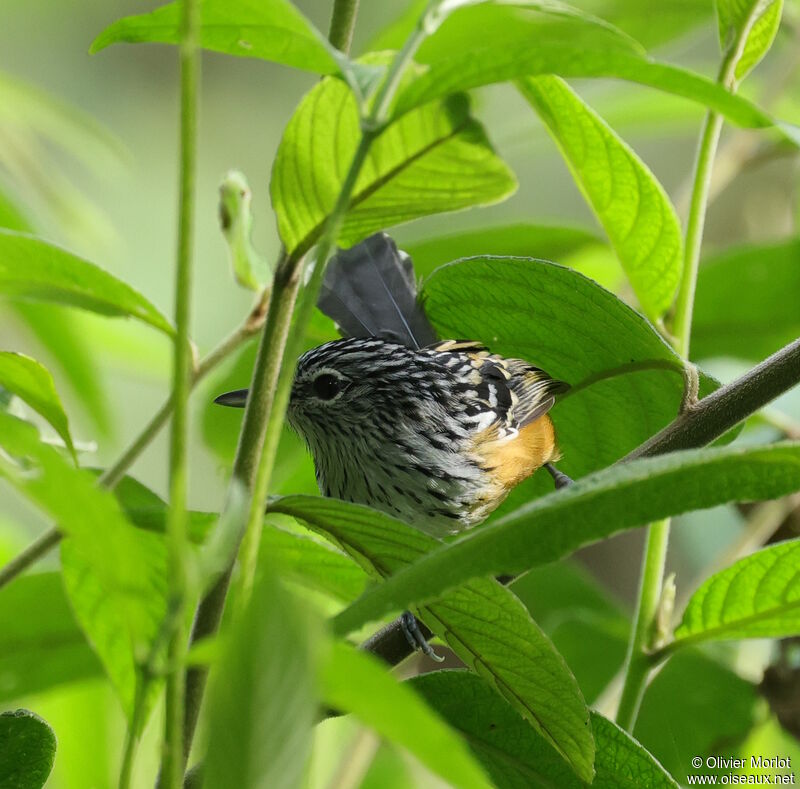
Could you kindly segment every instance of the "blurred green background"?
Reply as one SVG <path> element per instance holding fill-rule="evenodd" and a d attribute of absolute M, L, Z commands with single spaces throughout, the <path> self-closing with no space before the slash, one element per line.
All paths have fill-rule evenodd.
<path fill-rule="evenodd" d="M 141 291 L 167 315 L 171 315 L 177 195 L 177 55 L 174 47 L 117 45 L 90 57 L 87 52 L 92 39 L 117 17 L 150 10 L 155 3 L 132 0 L 6 0 L 0 13 L 0 117 L 0 190 L 15 197 L 37 232 L 103 266 Z M 316 82 L 314 76 L 267 63 L 206 53 L 203 59 L 193 336 L 202 354 L 236 326 L 251 305 L 252 296 L 234 284 L 217 218 L 217 187 L 227 169 L 242 169 L 251 184 L 255 217 L 254 241 L 261 253 L 274 260 L 280 247 L 268 196 L 269 170 L 283 129 L 301 95 Z M 65 312 L 58 315 L 90 351 L 86 381 L 97 380 L 97 394 L 85 408 L 53 354 L 16 311 L 4 304 L 0 316 L 1 347 L 31 354 L 53 370 L 77 440 L 98 446 L 86 464 L 102 466 L 113 460 L 161 404 L 168 390 L 170 350 L 166 339 L 139 325 Z M 509 201 L 490 208 L 423 220 L 392 232 L 399 244 L 510 221 L 598 228 L 553 144 L 528 106 L 510 86 L 479 90 L 473 102 L 497 149 L 516 173 L 521 187 Z M 706 231 L 707 253 L 743 243 L 762 243 L 798 235 L 799 157 L 779 154 L 755 134 L 726 129 L 716 175 L 733 177 L 712 201 Z M 576 82 L 578 89 L 652 168 L 684 216 L 701 109 L 694 104 L 637 87 L 601 80 Z M 60 741 L 50 788 L 108 787 L 115 779 L 123 727 L 122 714 L 106 682 L 90 680 L 13 703 L 33 709 L 52 724 Z M 615 22 L 663 59 L 713 75 L 720 55 L 711 0 L 595 0 L 577 4 Z M 435 784 L 435 779 L 349 721 L 331 721 L 322 726 L 309 785 L 382 787 Z M 208 402 L 221 384 L 211 381 L 195 394 L 189 504 L 196 509 L 219 510 L 240 415 L 211 410 Z M 743 89 L 783 119 L 800 123 L 800 3 L 787 4 L 785 23 L 770 54 Z M 682 518 L 673 540 L 670 562 L 682 594 L 743 531 L 744 517 L 731 507 Z M 22 81 L 83 113 L 98 124 L 78 157 L 21 126 L 2 84 L 4 79 Z M 580 559 L 625 609 L 635 592 L 642 535 L 630 534 L 584 552 Z M 567 592 L 544 572 L 529 581 L 532 608 L 569 658 L 588 632 L 570 620 Z M 0 516 L 0 558 L 6 560 L 46 524 L 3 486 Z M 582 595 L 580 605 L 594 611 L 600 624 L 591 632 L 606 648 L 612 674 L 626 635 L 624 618 L 605 600 L 594 609 Z M 728 673 L 730 704 L 751 724 L 760 715 L 772 750 L 782 739 L 752 687 Z M 353 51 L 358 52 L 402 9 L 399 3 L 362 1 Z M 136 463 L 131 473 L 158 493 L 166 492 L 167 442 L 163 433 Z M 296 444 L 287 443 L 280 470 L 292 489 L 313 490 L 312 470 Z M 744 677 L 757 681 L 771 653 L 768 643 L 750 642 L 731 657 Z M 567 261 L 616 282 L 615 263 L 606 248 L 593 248 Z M 715 358 L 703 366 L 724 380 L 744 370 L 747 361 Z M 138 769 L 143 781 L 153 771 L 153 737 L 161 720 L 153 716 Z M 323 0 L 296 3 L 324 31 L 327 27 L 331 3 Z M 777 407 L 800 421 L 800 395 L 785 397 Z M 762 440 L 776 434 L 772 427 L 756 427 L 738 440 Z M 650 716 L 646 707 L 639 727 L 665 728 L 671 721 Z M 230 382 L 246 386 L 250 373 L 245 359 Z M 681 711 L 688 719 L 712 713 L 700 706 Z M 57 138 L 62 132 L 45 118 L 40 126 Z M 670 675 L 659 677 L 668 696 Z M 735 740 L 748 726 L 729 734 Z"/>

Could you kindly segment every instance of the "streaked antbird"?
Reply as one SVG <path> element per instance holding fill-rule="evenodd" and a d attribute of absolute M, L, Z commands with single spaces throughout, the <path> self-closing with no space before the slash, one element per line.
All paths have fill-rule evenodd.
<path fill-rule="evenodd" d="M 550 410 L 567 386 L 525 361 L 500 357 L 478 343 L 462 340 L 438 341 L 418 300 L 411 261 L 386 234 L 378 234 L 335 256 L 329 263 L 318 307 L 336 322 L 345 338 L 314 348 L 299 358 L 288 413 L 289 423 L 305 440 L 314 459 L 319 490 L 325 495 L 375 507 L 437 536 L 479 524 L 500 504 L 512 488 L 545 464 L 558 481 L 559 473 L 548 464 L 559 457 Z M 244 406 L 247 390 L 238 390 L 216 398 L 223 405 Z"/>

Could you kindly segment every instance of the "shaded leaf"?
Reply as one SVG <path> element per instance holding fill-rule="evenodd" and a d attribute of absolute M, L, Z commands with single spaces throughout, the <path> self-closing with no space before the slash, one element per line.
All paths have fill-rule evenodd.
<path fill-rule="evenodd" d="M 783 0 L 716 0 L 715 5 L 717 13 L 720 43 L 724 54 L 738 51 L 735 75 L 738 80 L 743 79 L 760 61 L 768 51 L 777 33 L 780 24 Z"/>
<path fill-rule="evenodd" d="M 566 268 L 541 260 L 484 257 L 459 261 L 441 268 L 425 281 L 422 292 L 428 317 L 443 338 L 467 338 L 481 342 L 500 355 L 525 359 L 573 387 L 551 412 L 563 458 L 558 467 L 574 478 L 614 463 L 674 419 L 677 414 L 683 391 L 682 363 L 672 349 L 643 317 L 591 280 Z M 550 477 L 543 472 L 524 485 L 524 500 L 552 489 Z M 701 391 L 703 395 L 716 388 L 716 382 L 701 374 Z"/>
<path fill-rule="evenodd" d="M 65 443 L 73 458 L 77 461 L 69 427 L 68 419 L 55 387 L 52 377 L 46 368 L 30 357 L 17 353 L 0 351 L 0 386 L 13 393 L 48 421 Z"/>
<path fill-rule="evenodd" d="M 786 637 L 800 634 L 800 539 L 772 545 L 740 560 L 724 570 L 708 578 L 692 596 L 687 605 L 680 624 L 675 633 L 675 646 L 711 640 L 765 637 Z"/>
<path fill-rule="evenodd" d="M 685 451 L 619 464 L 577 481 L 571 486 L 526 504 L 499 520 L 432 551 L 368 592 L 334 619 L 335 632 L 341 635 L 413 601 L 417 603 L 435 599 L 448 589 L 480 576 L 518 573 L 562 557 L 583 546 L 617 532 L 667 517 L 732 501 L 772 499 L 800 489 L 800 444 L 787 442 L 743 449 L 728 447 Z"/>
<path fill-rule="evenodd" d="M 512 709 L 501 701 L 483 681 L 465 671 L 437 671 L 415 677 L 409 682 L 453 727 L 462 732 L 471 748 L 489 772 L 495 785 L 501 789 L 526 789 L 530 787 L 546 787 L 550 789 L 570 789 L 587 785 L 575 776 L 547 743 Z M 591 786 L 597 789 L 633 789 L 678 786 L 654 758 L 637 742 L 613 723 L 594 711 L 590 717 L 597 748 L 595 764 L 596 774 Z"/>
<path fill-rule="evenodd" d="M 111 316 L 134 317 L 170 335 L 174 333 L 167 319 L 148 301 L 131 287 L 94 265 L 58 247 L 33 236 L 0 229 L 0 291 L 5 296 L 18 297 L 69 305 Z"/>
<path fill-rule="evenodd" d="M 586 706 L 574 678 L 562 658 L 516 597 L 493 579 L 477 579 L 450 592 L 435 603 L 419 609 L 421 618 L 466 664 L 492 684 L 571 765 L 578 775 L 590 781 L 594 755 L 593 741 Z M 268 510 L 293 516 L 329 537 L 374 575 L 385 577 L 413 564 L 440 544 L 438 540 L 386 515 L 362 506 L 322 497 L 288 496 L 271 503 Z"/>
<path fill-rule="evenodd" d="M 37 432 L 31 425 L 0 412 L 0 445 L 7 454 L 0 453 L 0 473 L 24 496 L 54 519 L 67 537 L 62 543 L 62 561 L 65 584 L 73 610 L 119 692 L 125 712 L 131 714 L 137 679 L 137 660 L 154 638 L 166 614 L 166 558 L 163 540 L 133 527 L 125 517 L 112 494 L 97 487 L 92 474 L 74 468 L 53 448 L 40 442 Z M 26 464 L 25 468 L 16 465 L 10 458 L 18 458 Z"/>
<path fill-rule="evenodd" d="M 423 216 L 498 202 L 515 190 L 517 182 L 505 164 L 495 155 L 481 125 L 470 116 L 468 102 L 461 94 L 413 111 L 384 131 L 372 145 L 357 180 L 339 238 L 341 245 L 350 246 L 373 232 Z M 282 240 L 292 255 L 302 254 L 315 244 L 337 199 L 361 135 L 356 99 L 341 81 L 326 78 L 304 97 L 286 128 L 272 170 L 270 192 Z"/>
<path fill-rule="evenodd" d="M 406 748 L 433 772 L 455 787 L 489 787 L 485 775 L 463 742 L 417 695 L 409 685 L 399 683 L 376 658 L 340 642 L 334 644 L 322 665 L 320 676 L 321 693 L 325 702 L 336 710 L 353 714 L 383 737 Z M 570 771 L 559 757 L 555 757 L 568 775 Z M 502 706 L 507 707 L 490 689 L 489 692 Z M 530 728 L 520 719 L 525 728 Z"/>
<path fill-rule="evenodd" d="M 579 250 L 600 245 L 600 239 L 592 232 L 576 227 L 537 225 L 530 222 L 488 227 L 432 237 L 400 244 L 401 248 L 412 256 L 416 275 L 421 278 L 427 277 L 439 266 L 457 259 L 485 255 L 534 257 L 563 262 L 564 257 Z"/>
<path fill-rule="evenodd" d="M 699 271 L 692 332 L 692 354 L 697 358 L 727 355 L 746 359 L 761 360 L 800 335 L 800 312 L 797 308 L 797 295 L 800 291 L 800 240 L 792 239 L 778 244 L 744 246 L 725 251 L 702 264 Z"/>
<path fill-rule="evenodd" d="M 0 712 L 0 789 L 40 789 L 45 783 L 52 769 L 56 750 L 56 738 L 54 732 L 43 719 L 31 712 L 20 709 L 13 712 Z"/>
<path fill-rule="evenodd" d="M 763 713 L 759 712 L 757 691 L 753 686 L 717 660 L 691 649 L 674 656 L 653 678 L 645 694 L 633 734 L 664 766 L 682 784 L 686 783 L 687 771 L 692 775 L 696 772 L 691 766 L 692 756 L 720 755 L 720 744 L 724 743 L 725 753 L 735 753 L 736 742 L 743 739 Z"/>
<path fill-rule="evenodd" d="M 679 220 L 664 189 L 649 169 L 626 143 L 560 78 L 546 76 L 521 80 L 518 84 L 520 90 L 537 112 L 557 144 L 576 182 L 605 229 L 645 313 L 652 319 L 658 320 L 672 303 L 682 270 L 682 235 Z"/>
<path fill-rule="evenodd" d="M 49 572 L 23 576 L 0 590 L 0 677 L 0 703 L 44 691 L 58 685 L 101 674 L 102 668 L 80 629 L 70 608 L 59 573 Z"/>
<path fill-rule="evenodd" d="M 658 62 L 646 56 L 634 42 L 609 27 L 580 17 L 560 18 L 547 17 L 514 4 L 485 3 L 463 8 L 451 14 L 435 34 L 422 43 L 415 59 L 428 68 L 399 92 L 395 109 L 396 116 L 447 94 L 488 84 L 547 74 L 565 77 L 610 77 L 632 81 L 696 101 L 721 113 L 734 123 L 745 127 L 760 128 L 774 125 L 768 116 L 748 101 L 730 93 L 716 83 L 690 71 Z M 798 137 L 795 130 L 786 127 L 783 131 L 796 141 Z"/>
<path fill-rule="evenodd" d="M 209 699 L 210 707 L 207 756 L 205 766 L 205 785 L 273 789 L 293 789 L 301 784 L 311 743 L 311 728 L 316 714 L 313 643 L 306 614 L 271 573 L 266 569 L 256 585 L 244 614 L 228 640 Z"/>

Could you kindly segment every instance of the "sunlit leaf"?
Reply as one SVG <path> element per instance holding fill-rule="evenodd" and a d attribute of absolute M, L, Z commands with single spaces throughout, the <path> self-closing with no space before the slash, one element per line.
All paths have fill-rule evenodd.
<path fill-rule="evenodd" d="M 419 608 L 420 617 L 469 666 L 493 685 L 557 751 L 584 780 L 591 780 L 594 749 L 587 708 L 569 668 L 517 598 L 507 589 L 491 578 L 474 580 L 454 590 L 433 604 Z M 322 497 L 292 496 L 277 500 L 270 505 L 271 511 L 292 515 L 330 538 L 375 575 L 385 577 L 413 564 L 440 544 L 437 540 L 382 513 L 360 506 Z"/>
<path fill-rule="evenodd" d="M 664 189 L 649 169 L 629 146 L 560 78 L 545 76 L 521 80 L 518 84 L 522 93 L 534 107 L 558 146 L 576 182 L 605 229 L 645 313 L 652 319 L 659 319 L 672 303 L 682 270 L 682 235 L 679 220 Z"/>
<path fill-rule="evenodd" d="M 62 562 L 65 583 L 73 610 L 117 689 L 126 713 L 131 714 L 136 688 L 138 659 L 154 638 L 166 614 L 166 557 L 163 539 L 134 528 L 124 515 L 112 494 L 97 487 L 92 474 L 74 468 L 53 448 L 41 442 L 33 426 L 0 412 L 0 446 L 5 452 L 0 454 L 0 474 L 25 497 L 55 520 L 67 537 L 62 543 Z M 25 467 L 16 465 L 10 458 L 24 460 Z"/>
<path fill-rule="evenodd" d="M 201 43 L 204 48 L 232 55 L 265 59 L 321 74 L 335 74 L 339 69 L 331 47 L 326 40 L 294 5 L 286 0 L 202 0 L 200 5 Z M 95 53 L 114 43 L 121 42 L 138 43 L 143 42 L 180 43 L 180 3 L 172 2 L 149 13 L 122 18 L 113 23 L 98 36 L 91 45 L 90 52 Z"/>
<path fill-rule="evenodd" d="M 441 267 L 424 282 L 422 293 L 427 313 L 441 337 L 480 340 L 494 352 L 526 360 L 571 385 L 572 389 L 551 411 L 563 459 L 558 466 L 575 478 L 615 462 L 671 421 L 678 412 L 683 390 L 682 365 L 676 354 L 644 318 L 611 293 L 574 271 L 541 260 L 476 258 Z M 548 475 L 543 472 L 524 485 L 525 498 L 553 489 Z M 717 387 L 713 380 L 701 374 L 701 393 L 705 394 Z"/>
<path fill-rule="evenodd" d="M 724 53 L 737 52 L 737 61 L 735 75 L 738 80 L 743 79 L 760 61 L 768 51 L 777 33 L 780 23 L 783 4 L 783 0 L 716 0 L 715 5 L 718 19 L 720 43 Z"/>
<path fill-rule="evenodd" d="M 566 78 L 581 77 L 609 77 L 628 80 L 682 96 L 714 109 L 741 126 L 759 128 L 773 125 L 772 119 L 748 101 L 732 94 L 714 82 L 690 71 L 662 63 L 647 57 L 635 43 L 605 26 L 580 17 L 556 18 L 541 15 L 515 4 L 486 3 L 464 8 L 452 13 L 438 31 L 421 45 L 415 59 L 429 67 L 399 92 L 395 112 L 400 114 L 449 93 L 530 76 L 553 74 Z M 796 130 L 784 129 L 797 142 Z"/>
<path fill-rule="evenodd" d="M 433 772 L 455 787 L 489 787 L 485 775 L 462 740 L 426 705 L 408 685 L 398 683 L 378 660 L 343 643 L 335 643 L 323 663 L 320 680 L 322 696 L 326 703 L 338 711 L 351 713 L 388 740 L 406 748 Z M 564 765 L 562 769 L 569 775 L 569 768 Z M 494 695 L 501 706 L 508 707 Z M 522 725 L 530 729 L 520 718 Z"/>
<path fill-rule="evenodd" d="M 13 393 L 48 421 L 65 443 L 75 459 L 75 451 L 70 433 L 68 419 L 55 387 L 52 377 L 47 369 L 32 358 L 19 353 L 0 351 L 0 386 Z"/>
<path fill-rule="evenodd" d="M 205 785 L 240 787 L 244 789 L 295 789 L 301 782 L 311 741 L 311 728 L 316 714 L 313 640 L 306 613 L 280 585 L 272 573 L 265 569 L 253 592 L 246 610 L 229 639 L 219 665 L 215 683 L 211 690 L 207 756 L 205 764 Z"/>
<path fill-rule="evenodd" d="M 793 540 L 768 546 L 707 579 L 692 596 L 687 605 L 680 625 L 675 632 L 675 647 L 703 641 L 763 637 L 786 637 L 800 634 L 800 540 Z"/>
<path fill-rule="evenodd" d="M 148 301 L 131 287 L 94 265 L 58 247 L 33 236 L 0 229 L 0 293 L 7 297 L 18 297 L 73 306 L 110 316 L 134 317 L 170 335 L 173 330 L 166 318 Z"/>
<path fill-rule="evenodd" d="M 42 789 L 52 769 L 56 750 L 56 738 L 52 729 L 42 718 L 27 710 L 19 710 L 0 713 L 0 789 Z"/>
<path fill-rule="evenodd" d="M 800 291 L 800 240 L 793 240 L 767 245 L 750 245 L 727 250 L 703 263 L 699 271 L 692 332 L 692 354 L 697 358 L 728 356 L 756 360 L 763 359 L 800 335 L 800 311 L 797 307 L 797 295 Z"/>
<path fill-rule="evenodd" d="M 481 125 L 470 116 L 467 99 L 460 94 L 411 112 L 380 135 L 372 145 L 357 180 L 338 241 L 348 247 L 373 232 L 423 216 L 497 202 L 508 196 L 517 186 L 512 173 L 493 150 Z M 270 190 L 282 240 L 291 254 L 300 255 L 316 242 L 337 199 L 361 135 L 356 101 L 341 80 L 325 79 L 306 95 L 287 126 L 272 169 Z"/>
<path fill-rule="evenodd" d="M 571 789 L 586 786 L 567 767 L 546 742 L 476 676 L 464 671 L 437 671 L 413 678 L 410 683 L 453 727 L 462 732 L 470 746 L 492 777 L 495 786 L 505 789 L 525 789 L 532 787 Z M 594 789 L 628 789 L 678 787 L 675 782 L 654 758 L 638 742 L 601 715 L 592 712 L 591 719 L 597 749 L 595 763 L 596 774 L 591 785 Z"/>
<path fill-rule="evenodd" d="M 102 668 L 77 623 L 67 600 L 60 575 L 56 571 L 22 576 L 0 590 L 0 675 L 4 679 L 0 685 L 0 703 L 41 692 L 58 685 L 101 674 Z"/>
<path fill-rule="evenodd" d="M 343 634 L 409 603 L 430 601 L 469 579 L 489 575 L 516 574 L 567 555 L 578 548 L 622 530 L 689 511 L 707 508 L 731 501 L 772 499 L 800 489 L 800 444 L 786 443 L 740 449 L 729 447 L 685 451 L 620 464 L 591 475 L 566 488 L 525 505 L 497 521 L 425 555 L 364 595 L 334 619 L 336 633 Z"/>

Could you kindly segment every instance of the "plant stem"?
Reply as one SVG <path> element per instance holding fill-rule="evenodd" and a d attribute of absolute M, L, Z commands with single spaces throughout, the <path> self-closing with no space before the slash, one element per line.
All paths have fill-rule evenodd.
<path fill-rule="evenodd" d="M 359 0 L 334 0 L 329 33 L 329 40 L 331 44 L 345 54 L 349 53 L 352 41 L 359 4 Z"/>
<path fill-rule="evenodd" d="M 362 120 L 362 135 L 317 249 L 315 266 L 293 321 L 294 307 L 300 284 L 302 258 L 289 255 L 277 269 L 267 325 L 260 345 L 234 464 L 234 475 L 247 484 L 252 493 L 247 525 L 240 550 L 242 561 L 240 594 L 237 601 L 241 609 L 244 605 L 254 577 L 266 498 L 289 399 L 296 360 L 305 330 L 316 303 L 326 263 L 338 237 L 356 181 L 373 141 L 387 121 L 388 111 L 403 72 L 427 32 L 424 25 L 419 25 L 393 61 L 375 99 L 370 116 Z M 233 569 L 232 565 L 199 606 L 192 634 L 192 643 L 215 632 L 219 627 Z M 187 759 L 199 715 L 207 674 L 203 667 L 188 671 L 187 681 L 185 727 L 185 755 Z M 431 2 L 424 13 L 437 6 L 439 2 Z"/>
<path fill-rule="evenodd" d="M 650 642 L 661 593 L 670 529 L 670 519 L 649 525 L 642 567 L 636 615 L 629 643 L 624 672 L 623 690 L 617 715 L 617 723 L 630 732 L 633 728 L 652 667 L 649 657 Z M 697 152 L 686 233 L 683 270 L 677 298 L 672 328 L 673 341 L 677 352 L 688 365 L 689 359 L 692 321 L 697 279 L 708 201 L 712 180 L 713 165 L 721 133 L 723 120 L 717 112 L 708 111 L 703 122 Z M 735 43 L 727 50 L 723 59 L 717 81 L 731 90 L 735 90 L 735 70 L 755 18 L 755 12 Z M 690 413 L 694 409 L 682 407 L 680 418 Z"/>
<path fill-rule="evenodd" d="M 199 0 L 182 0 L 180 57 L 181 89 L 180 124 L 180 147 L 181 153 L 177 265 L 176 270 L 175 315 L 176 332 L 173 371 L 173 390 L 174 411 L 171 428 L 170 455 L 170 504 L 167 525 L 169 602 L 177 608 L 168 646 L 165 703 L 162 785 L 167 789 L 181 789 L 183 774 L 183 728 L 184 678 L 183 665 L 187 648 L 187 633 L 182 613 L 187 593 L 187 563 L 186 506 L 188 467 L 188 426 L 192 368 L 190 340 L 190 318 L 195 200 L 198 89 L 200 76 L 199 32 L 200 20 Z"/>
<path fill-rule="evenodd" d="M 668 543 L 670 520 L 666 519 L 652 524 L 648 528 L 634 628 L 629 644 L 625 664 L 623 689 L 616 720 L 617 724 L 630 732 L 636 719 L 643 694 L 650 667 L 647 655 L 651 645 L 654 622 L 657 614 L 661 593 Z"/>

